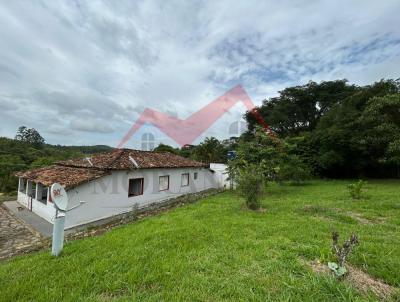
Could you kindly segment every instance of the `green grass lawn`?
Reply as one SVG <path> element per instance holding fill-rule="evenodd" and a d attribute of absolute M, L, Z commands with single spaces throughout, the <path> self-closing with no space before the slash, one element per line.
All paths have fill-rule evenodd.
<path fill-rule="evenodd" d="M 332 230 L 338 230 L 344 240 L 353 232 L 358 234 L 360 243 L 349 263 L 395 287 L 400 287 L 400 181 L 369 181 L 365 198 L 353 202 L 348 194 L 345 181 L 318 181 L 302 186 L 269 186 L 262 203 L 267 212 L 250 212 L 243 207 L 243 200 L 239 199 L 231 192 L 225 192 L 168 212 L 117 228 L 101 236 L 71 242 L 66 245 L 62 257 L 52 258 L 48 250 L 19 257 L 0 264 L 0 301 L 127 301 L 137 300 L 152 301 L 369 301 L 378 300 L 373 294 L 359 293 L 350 283 L 338 281 L 329 275 L 315 274 L 304 261 L 318 259 L 323 262 L 333 259 L 330 247 Z M 362 218 L 363 222 L 356 220 L 355 215 Z"/>

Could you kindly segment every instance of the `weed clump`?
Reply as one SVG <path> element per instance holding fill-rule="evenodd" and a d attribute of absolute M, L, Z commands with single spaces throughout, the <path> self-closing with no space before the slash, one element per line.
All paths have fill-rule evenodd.
<path fill-rule="evenodd" d="M 346 261 L 349 254 L 354 250 L 355 246 L 359 243 L 356 235 L 352 234 L 350 238 L 344 242 L 342 246 L 340 246 L 339 241 L 339 236 L 338 232 L 332 232 L 332 248 L 337 258 L 337 262 L 329 262 L 328 267 L 334 272 L 335 276 L 339 278 L 344 276 L 347 272 L 346 266 Z"/>

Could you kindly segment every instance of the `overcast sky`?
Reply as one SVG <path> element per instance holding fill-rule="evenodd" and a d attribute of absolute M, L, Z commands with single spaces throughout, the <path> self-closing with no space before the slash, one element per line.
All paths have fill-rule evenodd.
<path fill-rule="evenodd" d="M 147 107 L 185 118 L 237 84 L 242 84 L 256 104 L 287 86 L 303 84 L 311 80 L 317 81 L 347 78 L 351 83 L 366 84 L 385 78 L 400 78 L 400 2 L 396 0 L 374 1 L 230 1 L 71 1 L 14 1 L 0 2 L 0 136 L 13 137 L 19 125 L 37 128 L 48 143 L 73 144 L 106 144 L 115 146 L 141 112 Z"/>

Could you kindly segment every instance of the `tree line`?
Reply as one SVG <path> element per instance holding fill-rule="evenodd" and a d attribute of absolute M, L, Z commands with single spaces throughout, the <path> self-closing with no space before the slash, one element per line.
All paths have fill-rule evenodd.
<path fill-rule="evenodd" d="M 382 80 L 369 85 L 361 86 L 350 84 L 345 80 L 317 82 L 311 81 L 305 85 L 289 87 L 279 92 L 278 96 L 266 99 L 256 109 L 270 128 L 270 133 L 266 134 L 252 113 L 248 111 L 244 117 L 247 122 L 248 130 L 238 138 L 234 139 L 219 140 L 210 136 L 198 145 L 187 145 L 178 149 L 161 143 L 154 151 L 166 151 L 208 163 L 212 162 L 231 163 L 229 168 L 238 168 L 246 166 L 262 167 L 262 173 L 266 178 L 281 181 L 289 179 L 299 181 L 313 175 L 317 177 L 344 178 L 353 177 L 400 177 L 400 84 L 398 80 Z M 44 139 L 36 130 L 21 126 L 14 139 L 0 137 L 0 192 L 14 191 L 18 183 L 13 175 L 15 171 L 45 166 L 60 160 L 77 157 L 92 153 L 107 151 L 113 148 L 106 146 L 63 146 L 46 144 Z M 237 159 L 229 160 L 227 151 L 234 151 Z"/>
<path fill-rule="evenodd" d="M 57 161 L 71 158 L 80 157 L 85 154 L 106 151 L 111 149 L 111 147 L 105 146 L 70 146 L 52 145 L 46 144 L 44 139 L 36 129 L 21 126 L 18 131 L 14 139 L 4 137 L 0 137 L 0 192 L 11 192 L 16 190 L 17 186 L 17 179 L 13 176 L 16 171 L 31 169 L 50 165 Z"/>
<path fill-rule="evenodd" d="M 277 96 L 266 99 L 256 109 L 269 127 L 269 136 L 272 140 L 260 137 L 262 130 L 258 120 L 250 110 L 244 117 L 247 122 L 248 130 L 236 140 L 218 140 L 214 137 L 208 138 L 198 145 L 179 149 L 161 144 L 156 150 L 172 152 L 205 162 L 228 162 L 227 152 L 231 150 L 236 151 L 237 156 L 236 165 L 251 164 L 259 166 L 262 162 L 270 167 L 266 173 L 282 179 L 292 178 L 296 180 L 309 174 L 319 177 L 338 178 L 369 178 L 400 177 L 400 81 L 388 79 L 362 86 L 350 84 L 346 80 L 324 81 L 318 83 L 311 81 L 305 85 L 289 87 L 279 92 Z"/>
<path fill-rule="evenodd" d="M 284 142 L 292 145 L 292 151 L 301 158 L 317 176 L 338 178 L 349 177 L 400 177 L 400 85 L 398 80 L 384 80 L 365 86 L 351 85 L 345 80 L 319 82 L 310 82 L 306 85 L 287 88 L 280 92 L 278 96 L 265 100 L 257 109 L 271 129 Z M 257 122 L 251 114 L 247 112 L 246 117 L 249 128 L 247 135 L 250 140 Z"/>

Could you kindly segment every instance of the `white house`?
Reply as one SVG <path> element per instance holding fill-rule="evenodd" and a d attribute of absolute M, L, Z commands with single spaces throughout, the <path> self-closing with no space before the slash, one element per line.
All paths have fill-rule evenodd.
<path fill-rule="evenodd" d="M 206 164 L 166 152 L 155 152 L 126 149 L 117 149 L 110 152 L 101 153 L 85 159 L 75 159 L 59 162 L 52 166 L 20 172 L 15 175 L 19 177 L 18 202 L 46 220 L 52 223 L 55 215 L 55 210 L 50 194 L 50 186 L 54 183 L 60 183 L 66 190 L 70 201 L 68 207 L 72 208 L 66 216 L 65 229 L 70 228 L 131 211 L 135 207 L 141 208 L 152 203 L 161 202 L 188 193 L 194 193 L 213 188 L 220 187 L 214 177 L 214 173 Z M 82 206 L 75 207 L 78 203 Z"/>

